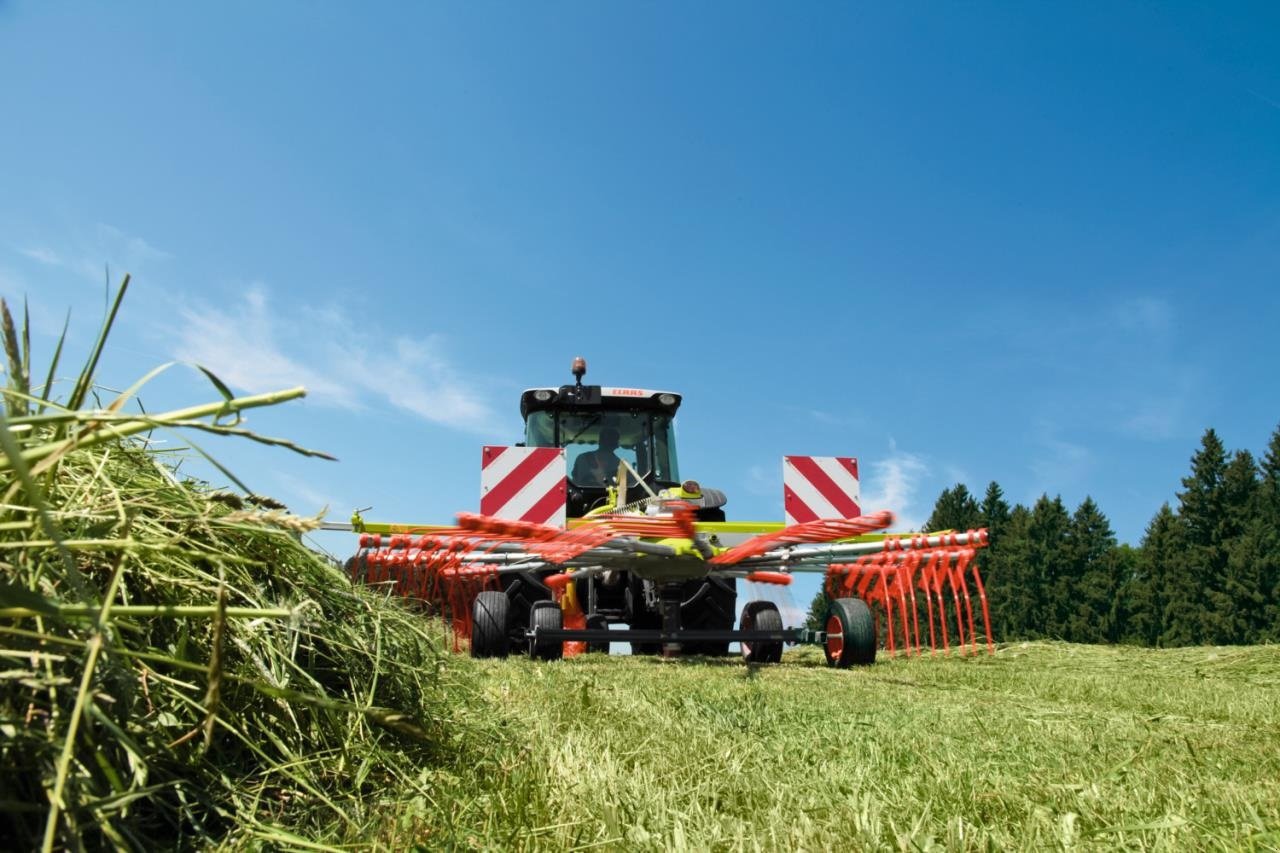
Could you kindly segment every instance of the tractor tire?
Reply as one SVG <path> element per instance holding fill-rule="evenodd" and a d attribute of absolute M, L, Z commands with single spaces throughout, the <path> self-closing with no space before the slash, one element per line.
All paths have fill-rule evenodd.
<path fill-rule="evenodd" d="M 494 591 L 482 591 L 475 598 L 472 609 L 472 621 L 470 641 L 470 653 L 473 658 L 504 658 L 509 654 L 510 615 L 510 601 L 505 593 Z"/>
<path fill-rule="evenodd" d="M 827 636 L 824 651 L 828 665 L 839 668 L 847 668 L 853 665 L 869 665 L 874 663 L 877 643 L 874 620 L 868 605 L 859 598 L 839 598 L 831 601 L 828 608 L 825 629 Z"/>
<path fill-rule="evenodd" d="M 542 580 L 543 576 L 536 572 L 521 572 L 503 576 L 503 591 L 511 601 L 511 629 L 516 638 L 511 641 L 511 653 L 524 654 L 527 650 L 527 645 L 519 634 L 532 626 L 531 615 L 533 607 L 540 602 L 554 601 L 554 596 L 551 590 Z"/>
<path fill-rule="evenodd" d="M 608 622 L 603 616 L 597 615 L 592 616 L 588 616 L 586 620 L 586 627 L 589 629 L 608 629 Z M 609 654 L 610 646 L 609 642 L 589 642 L 586 649 L 587 653 L 592 653 Z"/>
<path fill-rule="evenodd" d="M 745 631 L 757 630 L 766 631 L 783 631 L 783 623 L 777 607 L 773 602 L 759 600 L 750 602 L 743 609 L 740 624 L 740 630 Z M 751 664 L 779 663 L 782 655 L 783 641 L 740 642 L 744 662 Z"/>
<path fill-rule="evenodd" d="M 530 613 L 530 627 L 533 631 L 546 630 L 561 630 L 563 626 L 563 612 L 555 602 L 536 602 Z M 559 640 L 550 641 L 531 637 L 528 641 L 528 649 L 530 657 L 536 660 L 553 661 L 563 658 L 564 642 Z"/>
<path fill-rule="evenodd" d="M 731 578 L 708 578 L 702 581 L 689 582 L 684 589 L 685 598 L 681 606 L 681 629 L 700 630 L 733 630 L 736 605 L 736 580 Z M 730 641 L 702 641 L 682 644 L 682 655 L 727 656 Z"/>

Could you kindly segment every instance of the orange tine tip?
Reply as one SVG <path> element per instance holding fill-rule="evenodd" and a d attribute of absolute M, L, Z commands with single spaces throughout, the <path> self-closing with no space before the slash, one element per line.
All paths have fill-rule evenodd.
<path fill-rule="evenodd" d="M 790 585 L 794 578 L 789 574 L 780 572 L 762 571 L 747 573 L 746 580 L 752 582 L 770 584 L 783 586 Z"/>
<path fill-rule="evenodd" d="M 568 573 L 559 573 L 561 574 L 550 575 L 544 579 L 544 583 L 548 586 L 554 589 L 562 589 L 567 587 L 572 580 L 572 576 Z"/>

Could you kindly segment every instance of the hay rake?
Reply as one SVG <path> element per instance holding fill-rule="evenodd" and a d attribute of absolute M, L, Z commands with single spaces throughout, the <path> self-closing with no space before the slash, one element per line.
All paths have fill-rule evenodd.
<path fill-rule="evenodd" d="M 467 513 L 458 514 L 456 526 L 416 534 L 362 534 L 358 552 L 346 566 L 353 579 L 423 603 L 451 624 L 458 648 L 466 637 L 473 650 L 501 655 L 509 648 L 526 648 L 534 657 L 555 658 L 614 641 L 661 644 L 665 653 L 677 653 L 682 643 L 739 642 L 751 662 L 776 661 L 784 644 L 824 645 L 829 663 L 838 667 L 873 661 L 878 635 L 884 635 L 887 652 L 922 653 L 917 591 L 924 600 L 930 652 L 950 652 L 952 635 L 962 653 L 978 645 L 970 579 L 975 587 L 988 649 L 993 649 L 987 600 L 975 556 L 987 543 L 986 530 L 911 536 L 871 535 L 888 527 L 893 518 L 887 511 L 850 519 L 819 519 L 760 534 L 732 547 L 717 547 L 708 531 L 716 524 L 696 522 L 696 507 L 679 500 L 665 503 L 660 514 L 601 514 L 568 529 Z M 832 608 L 822 629 L 784 628 L 774 609 L 748 606 L 738 630 L 685 630 L 672 618 L 659 627 L 619 629 L 589 625 L 579 594 L 582 585 L 618 571 L 653 579 L 730 578 L 788 586 L 796 573 L 823 573 Z M 553 593 L 554 607 L 535 607 L 528 624 L 514 630 L 499 611 L 503 576 L 536 573 Z M 663 616 L 679 616 L 669 605 Z"/>

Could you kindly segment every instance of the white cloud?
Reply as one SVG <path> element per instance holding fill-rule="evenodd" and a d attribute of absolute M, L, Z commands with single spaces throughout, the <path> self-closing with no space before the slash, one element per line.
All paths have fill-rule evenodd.
<path fill-rule="evenodd" d="M 141 261 L 156 260 L 168 260 L 173 256 L 169 253 L 155 247 L 141 237 L 126 234 L 114 226 L 98 223 L 97 230 L 100 244 L 105 246 L 112 247 L 119 253 L 123 255 L 125 260 Z"/>
<path fill-rule="evenodd" d="M 359 408 L 354 388 L 331 379 L 281 350 L 277 342 L 265 296 L 261 290 L 251 289 L 246 295 L 242 305 L 230 311 L 204 306 L 180 309 L 179 340 L 173 352 L 176 358 L 206 367 L 231 387 L 252 393 L 261 393 L 301 385 L 306 386 L 310 395 L 318 401 L 345 408 Z"/>
<path fill-rule="evenodd" d="M 231 387 L 255 394 L 303 384 L 312 400 L 320 404 L 353 410 L 389 405 L 445 427 L 485 433 L 494 431 L 492 410 L 477 388 L 457 371 L 441 353 L 442 341 L 431 336 L 422 341 L 381 337 L 365 323 L 360 329 L 345 321 L 340 313 L 327 310 L 279 313 L 272 310 L 266 290 L 258 285 L 247 290 L 241 302 L 228 309 L 203 305 L 181 307 L 174 357 L 205 366 Z"/>
<path fill-rule="evenodd" d="M 896 515 L 895 530 L 919 530 L 924 520 L 919 508 L 915 505 L 916 494 L 922 480 L 930 470 L 922 455 L 898 450 L 895 442 L 891 439 L 889 445 L 889 455 L 870 464 L 870 474 L 862 485 L 862 505 L 865 512 L 888 509 Z"/>
<path fill-rule="evenodd" d="M 392 343 L 392 352 L 372 348 L 367 344 L 344 348 L 344 358 L 357 369 L 358 376 L 378 376 L 379 391 L 387 401 L 426 420 L 444 425 L 483 432 L 489 431 L 492 415 L 489 406 L 479 398 L 474 384 L 466 381 L 437 351 L 440 341 L 435 337 L 421 343 L 398 337 Z"/>
<path fill-rule="evenodd" d="M 26 257 L 46 265 L 62 266 L 64 262 L 58 254 L 52 250 L 46 247 L 30 247 L 32 248 L 20 249 L 19 253 Z"/>
<path fill-rule="evenodd" d="M 308 482 L 285 472 L 276 472 L 276 478 L 292 511 L 299 514 L 310 515 L 327 508 L 329 514 L 336 512 L 340 515 L 349 502 L 342 501 L 316 489 Z"/>
<path fill-rule="evenodd" d="M 128 234 L 114 226 L 100 223 L 91 228 L 89 234 L 82 234 L 67 241 L 70 245 L 57 249 L 44 245 L 17 249 L 18 253 L 41 264 L 67 269 L 95 283 L 101 283 L 108 268 L 136 274 L 151 263 L 171 259 L 171 254 L 154 246 L 142 237 Z"/>

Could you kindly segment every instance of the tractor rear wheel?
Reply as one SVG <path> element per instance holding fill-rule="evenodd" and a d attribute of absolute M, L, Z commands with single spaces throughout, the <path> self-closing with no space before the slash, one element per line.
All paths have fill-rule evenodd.
<path fill-rule="evenodd" d="M 536 660 L 552 661 L 562 659 L 564 646 L 562 640 L 549 640 L 538 638 L 536 632 L 543 630 L 561 630 L 563 626 L 563 612 L 555 601 L 541 601 L 535 603 L 530 613 L 530 628 L 536 633 L 528 640 L 529 656 Z"/>
<path fill-rule="evenodd" d="M 510 602 L 505 593 L 494 591 L 482 591 L 475 598 L 472 608 L 472 620 L 470 642 L 470 653 L 473 658 L 505 657 L 509 654 Z"/>
<path fill-rule="evenodd" d="M 758 600 L 747 603 L 743 610 L 740 623 L 740 631 L 783 631 L 783 623 L 777 607 L 772 601 Z M 770 641 L 740 642 L 743 657 L 746 663 L 778 663 L 781 659 L 783 644 L 782 640 Z"/>
<path fill-rule="evenodd" d="M 869 665 L 874 663 L 877 643 L 874 620 L 868 605 L 862 599 L 852 598 L 833 599 L 829 604 L 825 628 L 827 639 L 824 645 L 824 652 L 829 666 L 844 668 L 854 665 Z"/>
<path fill-rule="evenodd" d="M 602 616 L 598 614 L 594 615 L 590 615 L 586 617 L 586 627 L 589 629 L 608 629 L 608 621 Z M 610 644 L 606 641 L 602 642 L 588 642 L 586 650 L 589 653 L 597 653 L 608 654 L 610 649 Z"/>
<path fill-rule="evenodd" d="M 686 584 L 684 592 L 686 597 L 681 606 L 681 628 L 691 630 L 733 630 L 736 599 L 736 579 L 712 577 Z M 682 653 L 691 655 L 724 656 L 728 654 L 729 641 L 701 641 L 682 644 Z"/>

